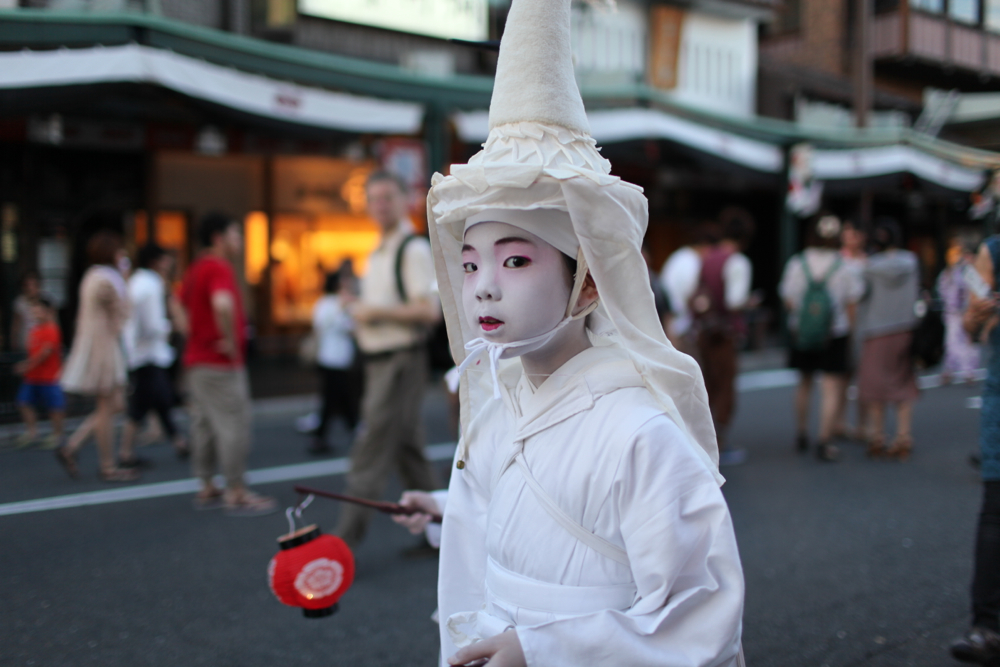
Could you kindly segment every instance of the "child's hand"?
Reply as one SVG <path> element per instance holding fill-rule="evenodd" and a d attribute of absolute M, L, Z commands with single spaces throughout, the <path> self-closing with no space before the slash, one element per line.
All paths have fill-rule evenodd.
<path fill-rule="evenodd" d="M 448 660 L 449 664 L 454 665 L 484 664 L 483 659 L 491 667 L 526 667 L 526 660 L 516 632 L 511 629 L 500 634 L 473 644 L 460 650 Z"/>
<path fill-rule="evenodd" d="M 402 494 L 399 504 L 404 507 L 422 510 L 422 512 L 410 515 L 393 515 L 393 521 L 407 528 L 414 535 L 422 533 L 431 519 L 430 514 L 440 514 L 440 508 L 431 494 L 421 491 L 406 491 Z"/>

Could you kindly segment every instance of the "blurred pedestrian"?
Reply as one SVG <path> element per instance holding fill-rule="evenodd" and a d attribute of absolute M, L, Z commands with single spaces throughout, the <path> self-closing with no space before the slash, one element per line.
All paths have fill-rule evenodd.
<path fill-rule="evenodd" d="M 54 304 L 50 298 L 40 294 L 35 297 L 32 307 L 32 321 L 36 323 L 29 333 L 28 342 L 28 358 L 15 365 L 15 372 L 24 376 L 17 397 L 17 403 L 27 430 L 19 439 L 18 445 L 22 447 L 29 446 L 38 440 L 36 407 L 46 410 L 53 426 L 53 431 L 43 444 L 44 449 L 55 449 L 62 441 L 64 433 L 65 400 L 59 381 L 61 370 L 62 344 L 61 333 L 57 324 Z"/>
<path fill-rule="evenodd" d="M 421 409 L 429 372 L 428 337 L 431 327 L 441 319 L 441 310 L 435 292 L 436 282 L 430 245 L 426 239 L 415 235 L 408 219 L 408 190 L 404 181 L 389 172 L 376 172 L 369 177 L 366 186 L 368 212 L 382 230 L 381 244 L 369 257 L 368 269 L 361 281 L 360 299 L 349 308 L 356 323 L 357 342 L 364 357 L 364 393 L 361 410 L 361 426 L 353 447 L 346 493 L 370 499 L 381 498 L 391 472 L 395 469 L 401 474 L 404 488 L 426 490 L 437 489 L 436 476 L 424 455 Z M 364 538 L 371 511 L 353 504 L 342 507 L 337 533 L 352 546 Z"/>
<path fill-rule="evenodd" d="M 986 665 L 1000 664 L 1000 556 L 1000 329 L 997 325 L 999 302 L 996 290 L 1000 282 L 1000 236 L 992 236 L 981 245 L 975 261 L 975 268 L 986 289 L 980 294 L 970 289 L 969 304 L 963 322 L 968 333 L 975 339 L 985 336 L 990 349 L 988 373 L 982 392 L 981 427 L 981 475 L 984 487 L 983 499 L 979 516 L 974 556 L 974 571 L 971 587 L 972 609 L 972 623 L 965 635 L 950 646 L 951 654 L 959 660 Z"/>
<path fill-rule="evenodd" d="M 866 404 L 868 413 L 868 454 L 874 458 L 885 456 L 905 461 L 909 456 L 913 445 L 911 429 L 913 404 L 920 395 L 916 382 L 915 364 L 911 352 L 914 329 L 918 322 L 914 307 L 919 294 L 919 263 L 915 254 L 901 248 L 902 232 L 898 223 L 889 217 L 877 220 L 872 235 L 872 243 L 876 252 L 869 257 L 864 273 L 866 288 L 865 318 L 859 323 L 859 333 L 863 341 L 858 377 L 859 400 Z M 894 405 L 896 412 L 896 434 L 887 449 L 885 442 L 885 413 L 887 405 Z"/>
<path fill-rule="evenodd" d="M 36 324 L 34 317 L 33 306 L 40 294 L 40 283 L 38 274 L 33 271 L 28 271 L 21 277 L 20 292 L 14 300 L 12 311 L 11 341 L 12 349 L 19 351 L 27 351 L 29 334 Z"/>
<path fill-rule="evenodd" d="M 671 310 L 667 335 L 674 346 L 681 351 L 696 357 L 697 351 L 696 335 L 693 330 L 693 321 L 689 301 L 698 286 L 701 273 L 703 255 L 718 244 L 721 239 L 721 231 L 715 221 L 705 221 L 691 229 L 691 242 L 673 252 L 665 262 L 660 274 L 661 285 L 666 293 Z"/>
<path fill-rule="evenodd" d="M 642 256 L 646 264 L 651 289 L 653 293 L 656 312 L 665 333 L 669 333 L 670 325 L 671 310 L 668 295 L 663 287 L 659 276 L 653 267 L 651 254 L 646 246 L 643 246 L 641 250 Z"/>
<path fill-rule="evenodd" d="M 815 374 L 821 374 L 821 403 L 817 453 L 821 460 L 832 462 L 839 459 L 839 450 L 832 442 L 834 422 L 843 397 L 849 366 L 849 336 L 856 306 L 863 293 L 863 284 L 858 274 L 848 268 L 838 251 L 842 225 L 837 216 L 825 212 L 815 217 L 808 226 L 806 247 L 802 252 L 789 258 L 778 290 L 788 312 L 788 326 L 791 336 L 789 366 L 798 370 L 800 377 L 795 399 L 796 425 L 796 449 L 802 453 L 809 449 L 808 426 L 812 387 Z"/>
<path fill-rule="evenodd" d="M 74 339 L 61 377 L 62 388 L 68 392 L 94 397 L 97 408 L 80 425 L 62 448 L 55 450 L 58 460 L 72 477 L 78 477 L 76 453 L 91 434 L 95 435 L 99 459 L 99 477 L 105 482 L 128 482 L 139 478 L 138 470 L 119 467 L 113 457 L 114 417 L 122 409 L 127 378 L 127 368 L 122 346 L 121 335 L 129 310 L 126 280 L 119 267 L 126 257 L 120 234 L 103 227 L 88 240 L 86 250 L 90 266 L 84 275 L 79 288 L 79 307 Z M 116 221 L 115 216 L 108 214 L 108 224 Z"/>
<path fill-rule="evenodd" d="M 730 447 L 728 436 L 736 400 L 735 382 L 738 366 L 738 350 L 746 331 L 742 310 L 749 304 L 752 281 L 752 264 L 742 252 L 748 245 L 753 232 L 753 220 L 745 210 L 730 206 L 719 214 L 721 239 L 718 243 L 704 247 L 700 255 L 699 278 L 694 291 L 687 299 L 699 362 L 704 377 L 718 442 L 720 465 L 736 465 L 746 460 L 746 449 Z"/>
<path fill-rule="evenodd" d="M 861 401 L 857 401 L 856 428 L 849 427 L 847 423 L 848 389 L 851 379 L 855 375 L 861 355 L 861 340 L 858 334 L 857 323 L 864 317 L 864 301 L 858 303 L 855 316 L 851 327 L 849 343 L 848 368 L 846 381 L 842 383 L 842 394 L 839 400 L 837 413 L 834 419 L 832 437 L 846 439 L 863 440 L 866 415 L 865 406 Z M 858 223 L 846 219 L 842 224 L 840 253 L 843 261 L 848 270 L 855 274 L 859 283 L 863 283 L 863 277 L 868 255 L 866 251 L 867 235 Z"/>
<path fill-rule="evenodd" d="M 183 358 L 190 393 L 193 472 L 202 485 L 193 502 L 197 509 L 224 507 L 233 516 L 253 516 L 271 513 L 277 509 L 276 500 L 255 493 L 247 488 L 244 477 L 250 448 L 252 415 L 249 385 L 245 364 L 245 321 L 241 293 L 232 264 L 240 258 L 243 248 L 241 224 L 220 213 L 211 213 L 201 219 L 198 234 L 203 252 L 188 269 L 184 280 L 182 299 L 189 322 L 189 335 Z M 217 466 L 225 477 L 226 486 L 224 492 L 215 486 L 213 480 Z"/>
<path fill-rule="evenodd" d="M 345 308 L 353 299 L 346 282 L 341 280 L 340 271 L 326 275 L 323 296 L 316 303 L 313 313 L 313 328 L 318 341 L 317 364 L 321 374 L 322 388 L 322 404 L 320 422 L 313 436 L 313 441 L 308 451 L 313 454 L 323 454 L 332 451 L 326 440 L 328 427 L 333 417 L 341 416 L 352 434 L 357 426 L 361 387 L 358 368 L 355 362 L 355 344 L 351 334 L 355 324 Z"/>
<path fill-rule="evenodd" d="M 164 432 L 170 440 L 179 459 L 189 455 L 187 440 L 177 428 L 171 414 L 175 399 L 169 370 L 175 358 L 175 353 L 169 342 L 169 337 L 174 328 L 167 314 L 167 299 L 165 278 L 170 275 L 174 261 L 172 255 L 156 244 L 149 244 L 138 251 L 137 268 L 129 279 L 128 287 L 132 309 L 124 331 L 131 381 L 127 410 L 127 419 L 123 428 L 119 452 L 119 464 L 124 467 L 141 467 L 144 462 L 133 453 L 136 435 L 145 417 L 151 410 L 156 413 Z"/>
<path fill-rule="evenodd" d="M 946 384 L 955 379 L 962 381 L 972 381 L 980 363 L 979 349 L 969 336 L 963 325 L 963 316 L 969 305 L 970 295 L 968 272 L 974 272 L 975 252 L 959 237 L 953 237 L 946 252 L 946 266 L 939 275 L 936 285 L 937 292 L 944 305 L 945 335 L 945 354 L 942 372 L 942 382 Z"/>

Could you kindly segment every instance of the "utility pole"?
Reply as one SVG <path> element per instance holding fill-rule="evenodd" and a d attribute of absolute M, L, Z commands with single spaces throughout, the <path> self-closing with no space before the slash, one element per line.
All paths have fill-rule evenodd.
<path fill-rule="evenodd" d="M 869 115 L 872 104 L 873 72 L 871 53 L 871 30 L 873 15 L 873 0 L 854 0 L 855 16 L 854 31 L 855 35 L 854 46 L 855 51 L 854 66 L 854 93 L 853 98 L 856 127 L 861 128 L 867 127 L 869 123 Z"/>
<path fill-rule="evenodd" d="M 871 28 L 873 17 L 873 0 L 854 0 L 855 15 L 854 40 L 855 55 L 854 64 L 854 101 L 855 123 L 857 128 L 868 128 L 873 95 L 873 67 L 871 55 Z M 870 188 L 863 188 L 860 194 L 858 215 L 860 224 L 866 227 L 871 223 L 874 194 Z"/>

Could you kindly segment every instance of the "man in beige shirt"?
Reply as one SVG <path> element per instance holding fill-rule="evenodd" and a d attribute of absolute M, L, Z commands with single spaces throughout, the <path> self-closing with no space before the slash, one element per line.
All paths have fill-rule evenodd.
<path fill-rule="evenodd" d="M 352 467 L 347 482 L 347 493 L 370 499 L 380 499 L 394 467 L 401 473 L 404 488 L 430 490 L 438 488 L 437 479 L 424 456 L 421 408 L 429 370 L 427 340 L 430 329 L 441 319 L 440 306 L 435 291 L 435 277 L 430 245 L 426 239 L 415 235 L 407 216 L 407 188 L 402 180 L 389 172 L 376 172 L 369 177 L 366 187 L 368 212 L 383 230 L 380 246 L 370 255 L 367 271 L 361 281 L 361 295 L 350 311 L 355 320 L 358 345 L 364 357 L 365 387 L 361 410 L 361 426 L 352 451 Z M 355 505 L 343 505 L 337 533 L 353 547 L 364 538 L 371 511 Z"/>

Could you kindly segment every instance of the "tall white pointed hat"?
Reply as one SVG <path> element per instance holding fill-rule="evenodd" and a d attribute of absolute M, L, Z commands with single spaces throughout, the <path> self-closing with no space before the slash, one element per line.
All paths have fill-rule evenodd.
<path fill-rule="evenodd" d="M 694 359 L 677 351 L 666 338 L 656 311 L 641 247 L 648 219 L 647 202 L 640 188 L 610 175 L 611 165 L 600 154 L 591 133 L 573 69 L 570 35 L 571 0 L 513 0 L 502 40 L 490 111 L 490 132 L 483 149 L 463 165 L 451 165 L 450 175 L 434 174 L 428 198 L 428 217 L 442 304 L 454 358 L 458 364 L 466 357 L 465 343 L 478 337 L 462 309 L 463 272 L 461 254 L 465 229 L 481 221 L 503 221 L 533 233 L 573 258 L 594 277 L 600 297 L 600 308 L 587 317 L 587 327 L 595 345 L 611 345 L 626 350 L 635 370 L 669 417 L 688 435 L 690 444 L 721 483 L 715 434 L 701 372 Z M 469 427 L 494 399 L 493 386 L 482 372 L 465 371 L 461 384 L 463 443 L 458 455 L 461 461 L 475 458 L 475 443 L 470 441 Z M 521 372 L 518 358 L 505 362 L 504 375 L 515 376 Z"/>

